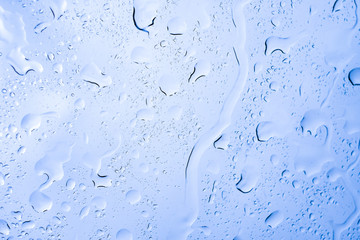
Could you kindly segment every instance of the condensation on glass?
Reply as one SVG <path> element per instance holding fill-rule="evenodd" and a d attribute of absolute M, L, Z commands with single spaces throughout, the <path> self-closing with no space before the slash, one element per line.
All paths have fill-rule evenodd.
<path fill-rule="evenodd" d="M 0 239 L 115 239 L 119 240 L 148 239 L 184 240 L 189 239 L 360 239 L 360 33 L 358 0 L 302 1 L 235 0 L 231 1 L 185 0 L 134 0 L 106 1 L 76 0 L 10 0 L 0 2 L 0 233 Z"/>

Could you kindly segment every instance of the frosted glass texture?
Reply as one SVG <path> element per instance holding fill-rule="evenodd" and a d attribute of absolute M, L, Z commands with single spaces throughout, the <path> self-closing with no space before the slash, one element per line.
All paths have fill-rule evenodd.
<path fill-rule="evenodd" d="M 165 239 L 174 240 L 197 239 L 217 240 L 264 239 L 360 239 L 360 47 L 359 0 L 282 0 L 166 0 L 0 0 L 0 239 L 59 239 L 63 240 L 106 239 L 122 240 Z"/>

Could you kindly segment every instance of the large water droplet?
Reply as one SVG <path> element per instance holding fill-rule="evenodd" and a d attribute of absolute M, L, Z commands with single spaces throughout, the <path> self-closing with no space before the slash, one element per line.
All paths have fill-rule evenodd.
<path fill-rule="evenodd" d="M 240 176 L 240 180 L 237 182 L 236 187 L 240 192 L 244 193 L 248 193 L 252 191 L 256 186 L 259 178 L 259 174 L 255 167 L 250 166 L 246 166 L 242 171 L 241 175 Z"/>
<path fill-rule="evenodd" d="M 351 83 L 351 84 L 355 86 L 360 85 L 360 68 L 355 68 L 353 69 L 349 72 L 349 73 L 348 77 Z"/>
<path fill-rule="evenodd" d="M 181 35 L 185 33 L 187 29 L 187 25 L 185 20 L 183 18 L 179 17 L 174 17 L 176 18 L 172 18 L 168 23 L 167 28 L 170 33 L 170 34 L 175 35 Z"/>
<path fill-rule="evenodd" d="M 35 211 L 39 212 L 43 212 L 48 211 L 52 208 L 53 203 L 52 199 L 43 193 L 37 190 L 30 195 L 30 197 L 29 201 Z"/>
<path fill-rule="evenodd" d="M 86 215 L 87 217 L 90 211 L 90 207 L 88 206 L 86 206 L 84 207 L 80 210 L 79 216 L 81 220 L 82 219 L 86 217 Z"/>
<path fill-rule="evenodd" d="M 5 220 L 0 219 L 0 233 L 7 236 L 8 235 L 10 234 L 10 228 L 8 224 Z"/>
<path fill-rule="evenodd" d="M 159 6 L 159 1 L 157 0 L 134 0 L 133 3 L 133 8 L 134 6 L 133 13 L 133 20 L 136 28 L 142 31 L 149 33 L 148 28 L 154 24 L 154 21 L 156 17 L 157 10 Z"/>
<path fill-rule="evenodd" d="M 180 90 L 180 82 L 178 82 L 175 76 L 172 76 L 167 74 L 167 75 L 162 76 L 159 81 L 159 87 L 160 89 L 165 95 L 170 96 L 174 94 Z"/>
<path fill-rule="evenodd" d="M 108 86 L 112 84 L 112 78 L 103 73 L 102 72 L 96 64 L 92 62 L 83 67 L 83 68 L 81 71 L 81 78 L 85 81 L 96 85 L 101 88 Z"/>
<path fill-rule="evenodd" d="M 191 75 L 190 76 L 188 81 L 191 83 L 193 83 L 199 79 L 199 78 L 204 77 L 209 74 L 211 69 L 211 65 L 210 61 L 206 60 L 201 60 L 195 64 L 194 69 Z"/>
<path fill-rule="evenodd" d="M 31 220 L 27 221 L 26 221 L 22 223 L 22 229 L 26 230 L 31 229 L 33 229 L 35 226 L 35 222 Z"/>
<path fill-rule="evenodd" d="M 117 232 L 116 236 L 116 240 L 133 240 L 133 236 L 131 232 L 127 229 L 121 229 Z"/>
<path fill-rule="evenodd" d="M 154 114 L 153 110 L 146 108 L 142 109 L 140 109 L 136 114 L 137 119 L 143 120 L 146 121 L 150 121 L 154 119 Z"/>
<path fill-rule="evenodd" d="M 283 214 L 279 211 L 275 211 L 271 213 L 265 220 L 265 224 L 272 228 L 276 228 L 283 220 L 284 218 Z"/>
<path fill-rule="evenodd" d="M 136 204 L 137 203 L 141 200 L 141 195 L 139 191 L 135 190 L 131 190 L 126 193 L 126 200 L 132 205 Z"/>
<path fill-rule="evenodd" d="M 28 114 L 24 116 L 21 121 L 21 127 L 26 130 L 30 133 L 34 130 L 38 129 L 41 125 L 41 121 L 42 121 L 41 115 L 35 114 Z"/>
<path fill-rule="evenodd" d="M 92 205 L 94 205 L 97 209 L 101 209 L 102 210 L 106 208 L 107 204 L 107 202 L 105 198 L 98 196 L 96 197 L 94 197 L 91 201 Z"/>
<path fill-rule="evenodd" d="M 151 54 L 149 50 L 144 47 L 138 46 L 133 49 L 131 53 L 131 58 L 133 62 L 138 63 L 146 63 L 150 62 L 151 56 Z"/>

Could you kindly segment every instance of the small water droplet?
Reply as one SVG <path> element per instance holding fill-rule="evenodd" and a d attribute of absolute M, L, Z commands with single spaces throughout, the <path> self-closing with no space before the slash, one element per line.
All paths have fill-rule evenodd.
<path fill-rule="evenodd" d="M 153 110 L 146 108 L 139 110 L 136 114 L 137 119 L 143 120 L 146 121 L 150 121 L 154 119 L 154 114 Z"/>

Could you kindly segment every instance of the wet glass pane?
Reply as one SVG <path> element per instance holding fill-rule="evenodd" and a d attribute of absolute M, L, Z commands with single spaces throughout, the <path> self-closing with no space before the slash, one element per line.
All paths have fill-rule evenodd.
<path fill-rule="evenodd" d="M 328 1 L 294 0 L 166 0 L 0 0 L 0 239 L 59 239 L 63 240 L 104 239 L 126 240 L 161 239 L 177 240 L 194 239 L 220 240 L 263 239 L 360 239 L 360 33 L 358 0 L 334 0 Z"/>

